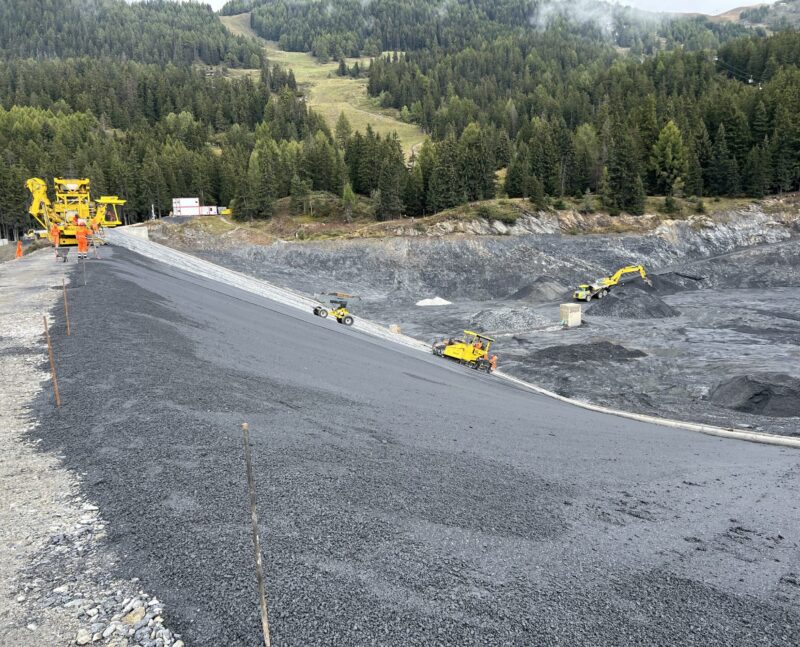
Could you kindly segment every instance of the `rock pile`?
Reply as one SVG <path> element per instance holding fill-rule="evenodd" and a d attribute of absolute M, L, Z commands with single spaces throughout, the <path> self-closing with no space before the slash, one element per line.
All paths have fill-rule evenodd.
<path fill-rule="evenodd" d="M 740 375 L 719 384 L 712 392 L 710 396 L 711 401 L 721 406 L 743 412 L 759 415 L 781 417 L 800 417 L 800 379 L 786 374 L 778 373 L 759 373 L 750 375 Z"/>
<path fill-rule="evenodd" d="M 36 557 L 33 564 L 19 586 L 16 600 L 27 607 L 29 614 L 38 614 L 41 609 L 62 609 L 78 621 L 78 629 L 73 641 L 77 645 L 103 645 L 111 647 L 183 647 L 183 641 L 165 625 L 163 604 L 157 599 L 136 588 L 139 580 L 112 580 L 108 578 L 109 565 L 98 549 L 98 545 L 105 535 L 105 524 L 96 506 L 84 501 L 80 508 L 82 515 L 73 529 L 52 534 L 48 543 Z M 54 587 L 50 582 L 53 577 L 62 583 Z M 32 625 L 27 628 L 35 633 L 37 628 Z"/>
<path fill-rule="evenodd" d="M 650 319 L 674 317 L 680 315 L 680 311 L 670 306 L 659 297 L 654 294 L 635 289 L 621 288 L 590 304 L 586 311 L 586 315 L 594 317 L 615 317 L 633 319 Z"/>
<path fill-rule="evenodd" d="M 555 363 L 573 363 L 587 361 L 619 361 L 624 362 L 638 358 L 645 357 L 647 354 L 637 349 L 629 349 L 621 345 L 605 341 L 591 344 L 572 344 L 547 347 L 537 351 L 533 354 L 535 361 L 547 361 Z"/>

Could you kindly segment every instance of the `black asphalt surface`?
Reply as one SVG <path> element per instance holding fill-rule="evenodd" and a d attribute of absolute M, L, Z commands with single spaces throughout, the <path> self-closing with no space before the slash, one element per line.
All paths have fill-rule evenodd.
<path fill-rule="evenodd" d="M 84 475 L 86 494 L 98 504 L 108 524 L 108 546 L 118 554 L 121 575 L 141 578 L 143 588 L 166 603 L 168 623 L 192 646 L 259 645 L 259 624 L 240 423 L 250 422 L 274 645 L 798 645 L 800 622 L 800 451 L 732 441 L 600 415 L 534 395 L 435 357 L 392 346 L 336 324 L 152 262 L 121 249 L 103 249 L 104 260 L 87 263 L 87 287 L 76 272 L 70 293 L 73 336 L 65 337 L 57 310 L 54 337 L 64 407 L 57 413 L 45 397 L 37 405 L 43 449 L 63 454 L 66 465 Z"/>

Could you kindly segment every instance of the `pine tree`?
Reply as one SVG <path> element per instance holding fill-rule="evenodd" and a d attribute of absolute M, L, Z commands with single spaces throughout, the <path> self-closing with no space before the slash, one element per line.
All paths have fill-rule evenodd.
<path fill-rule="evenodd" d="M 337 143 L 342 150 L 346 150 L 348 142 L 352 133 L 352 127 L 344 112 L 342 111 L 339 116 L 335 128 L 335 138 Z"/>
<path fill-rule="evenodd" d="M 307 213 L 310 191 L 311 189 L 308 181 L 301 179 L 299 175 L 295 174 L 291 180 L 290 199 L 290 212 L 295 215 Z"/>
<path fill-rule="evenodd" d="M 560 194 L 561 180 L 557 167 L 557 162 L 559 157 L 553 138 L 553 125 L 536 116 L 531 122 L 531 135 L 529 140 L 530 162 L 529 173 L 537 176 L 543 182 L 545 193 L 551 195 Z"/>
<path fill-rule="evenodd" d="M 346 182 L 342 194 L 342 198 L 345 221 L 348 223 L 352 222 L 353 213 L 357 202 L 357 198 L 351 186 L 350 182 Z"/>
<path fill-rule="evenodd" d="M 573 146 L 575 157 L 575 181 L 576 187 L 582 194 L 587 190 L 595 192 L 598 188 L 601 173 L 600 154 L 600 143 L 595 128 L 590 124 L 584 123 L 577 128 L 573 137 Z"/>
<path fill-rule="evenodd" d="M 427 202 L 433 213 L 456 206 L 463 203 L 465 199 L 465 193 L 460 170 L 458 144 L 453 136 L 449 136 L 444 140 L 436 145 L 436 162 L 432 172 L 429 186 Z"/>
<path fill-rule="evenodd" d="M 686 149 L 687 166 L 686 181 L 684 187 L 685 194 L 691 196 L 702 197 L 704 189 L 703 182 L 703 170 L 701 166 L 696 152 L 694 146 L 690 144 Z"/>
<path fill-rule="evenodd" d="M 403 195 L 403 201 L 406 215 L 416 217 L 425 214 L 425 196 L 423 175 L 421 167 L 419 163 L 415 163 L 411 168 L 407 180 Z"/>
<path fill-rule="evenodd" d="M 530 166 L 528 146 L 523 142 L 520 143 L 514 156 L 507 170 L 504 186 L 504 190 L 507 195 L 512 198 L 526 197 L 530 183 Z"/>
<path fill-rule="evenodd" d="M 754 140 L 757 145 L 763 144 L 764 140 L 767 136 L 769 131 L 768 115 L 767 114 L 766 108 L 762 100 L 759 100 L 755 105 L 753 113 L 752 126 L 751 128 Z"/>
<path fill-rule="evenodd" d="M 460 171 L 464 186 L 467 200 L 472 201 L 494 198 L 495 193 L 494 182 L 495 181 L 494 156 L 485 144 L 480 127 L 477 123 L 470 123 L 463 132 L 459 141 Z"/>
<path fill-rule="evenodd" d="M 390 160 L 386 160 L 381 169 L 378 187 L 380 197 L 377 207 L 378 220 L 387 220 L 396 218 L 400 216 L 402 211 L 402 205 L 400 193 L 400 175 L 398 167 Z"/>
<path fill-rule="evenodd" d="M 547 207 L 543 184 L 536 175 L 530 177 L 530 185 L 529 194 L 531 203 L 539 210 L 546 209 Z"/>
<path fill-rule="evenodd" d="M 715 195 L 736 195 L 739 185 L 738 166 L 729 152 L 724 124 L 720 124 L 712 149 L 709 174 L 711 192 Z"/>
<path fill-rule="evenodd" d="M 669 121 L 660 132 L 658 137 L 652 148 L 651 165 L 655 173 L 657 191 L 668 196 L 672 195 L 674 186 L 679 182 L 683 182 L 687 171 L 687 163 L 685 149 L 680 131 L 674 121 Z"/>
<path fill-rule="evenodd" d="M 748 195 L 759 199 L 765 197 L 771 182 L 771 174 L 769 166 L 769 154 L 764 145 L 753 147 L 748 154 L 746 162 L 746 169 L 745 190 Z"/>
<path fill-rule="evenodd" d="M 633 215 L 640 215 L 644 213 L 645 201 L 646 196 L 639 168 L 639 160 L 633 133 L 619 125 L 615 130 L 617 134 L 612 141 L 612 145 L 609 154 L 608 177 L 605 198 L 606 205 L 612 213 L 624 211 Z"/>

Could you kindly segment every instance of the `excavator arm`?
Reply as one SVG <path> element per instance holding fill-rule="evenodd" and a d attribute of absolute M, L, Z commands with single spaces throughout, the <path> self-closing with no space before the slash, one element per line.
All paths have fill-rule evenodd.
<path fill-rule="evenodd" d="M 51 209 L 52 205 L 47 195 L 47 185 L 41 178 L 31 178 L 27 180 L 26 185 L 32 196 L 31 206 L 28 211 L 31 216 L 39 223 L 41 227 L 49 231 L 51 224 Z"/>
<path fill-rule="evenodd" d="M 607 281 L 608 285 L 617 285 L 622 277 L 628 274 L 639 273 L 642 279 L 647 281 L 647 277 L 645 269 L 642 265 L 638 265 L 634 266 L 632 265 L 618 269 Z"/>

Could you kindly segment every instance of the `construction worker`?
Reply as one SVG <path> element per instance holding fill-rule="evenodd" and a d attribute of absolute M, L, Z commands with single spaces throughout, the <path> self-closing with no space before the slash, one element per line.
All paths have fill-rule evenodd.
<path fill-rule="evenodd" d="M 100 258 L 98 250 L 98 239 L 100 231 L 100 224 L 99 217 L 95 217 L 95 218 L 91 220 L 91 229 L 92 233 L 91 238 L 92 246 L 94 250 L 95 258 L 99 259 Z"/>
<path fill-rule="evenodd" d="M 58 258 L 58 249 L 60 245 L 60 229 L 56 223 L 52 223 L 49 230 L 50 238 L 54 246 L 55 250 L 55 255 L 56 261 Z"/>
<path fill-rule="evenodd" d="M 497 356 L 493 355 L 490 360 L 490 365 L 492 373 L 494 371 L 495 371 L 497 364 Z"/>
<path fill-rule="evenodd" d="M 17 259 L 22 258 L 23 254 L 22 241 L 18 238 L 17 243 L 15 255 L 15 259 Z"/>
<path fill-rule="evenodd" d="M 88 242 L 89 230 L 86 226 L 85 220 L 81 219 L 77 222 L 76 238 L 78 249 L 78 259 L 86 259 L 88 256 Z"/>

